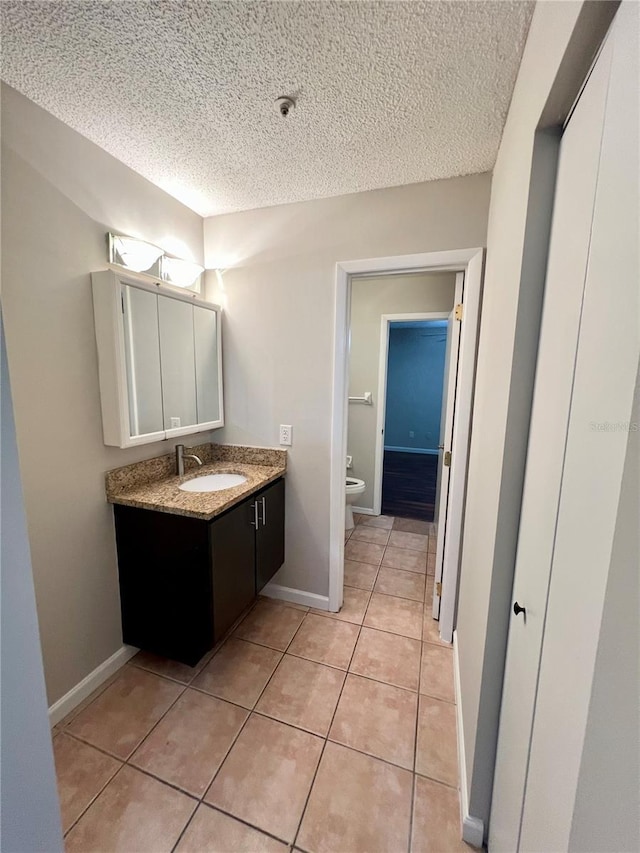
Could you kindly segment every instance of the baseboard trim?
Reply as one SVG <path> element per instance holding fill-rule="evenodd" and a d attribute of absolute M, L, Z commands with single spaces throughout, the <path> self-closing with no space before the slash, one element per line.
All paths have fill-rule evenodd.
<path fill-rule="evenodd" d="M 50 724 L 51 728 L 66 716 L 114 673 L 130 660 L 139 650 L 133 646 L 124 645 L 90 673 L 80 682 L 52 705 L 48 710 Z"/>
<path fill-rule="evenodd" d="M 372 508 L 365 508 L 354 506 L 352 506 L 352 512 L 364 515 L 369 515 L 373 516 L 378 515 Z"/>
<path fill-rule="evenodd" d="M 294 588 L 292 588 L 269 582 L 261 591 L 261 595 L 271 598 L 323 610 L 329 610 L 329 600 L 328 596 L 319 595 Z"/>
<path fill-rule="evenodd" d="M 453 639 L 454 685 L 456 704 L 458 760 L 460 787 L 460 804 L 462 831 L 463 840 L 472 846 L 478 848 L 482 848 L 484 841 L 484 822 L 480 819 L 469 814 L 468 792 L 462 711 L 457 631 L 453 631 Z"/>
<path fill-rule="evenodd" d="M 384 451 L 395 452 L 412 453 L 417 454 L 434 455 L 438 455 L 438 449 L 428 449 L 411 447 L 407 447 L 385 446 Z"/>

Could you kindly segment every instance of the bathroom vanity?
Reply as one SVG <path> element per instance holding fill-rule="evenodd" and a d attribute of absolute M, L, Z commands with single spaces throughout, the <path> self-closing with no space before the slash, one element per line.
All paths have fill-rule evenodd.
<path fill-rule="evenodd" d="M 192 666 L 226 633 L 284 562 L 284 511 L 286 451 L 204 445 L 193 449 L 204 460 L 202 468 L 190 468 L 182 478 L 172 473 L 173 458 L 166 456 L 118 469 L 107 474 L 107 495 L 114 508 L 124 642 Z M 199 493 L 182 491 L 179 486 L 190 479 L 215 473 L 233 473 L 245 476 L 246 482 L 223 491 Z"/>

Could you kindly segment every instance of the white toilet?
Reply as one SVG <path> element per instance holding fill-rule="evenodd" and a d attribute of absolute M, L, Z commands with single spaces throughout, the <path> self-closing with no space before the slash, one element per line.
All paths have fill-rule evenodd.
<path fill-rule="evenodd" d="M 366 485 L 363 480 L 347 476 L 346 479 L 346 495 L 345 518 L 345 529 L 350 531 L 354 526 L 354 520 L 353 516 L 352 505 L 356 503 L 356 499 L 364 493 Z"/>

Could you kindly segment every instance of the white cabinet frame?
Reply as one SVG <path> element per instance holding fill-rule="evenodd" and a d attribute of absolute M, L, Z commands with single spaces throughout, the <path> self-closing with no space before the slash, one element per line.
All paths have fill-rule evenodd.
<path fill-rule="evenodd" d="M 104 441 L 106 445 L 126 448 L 224 427 L 224 412 L 222 363 L 221 306 L 195 298 L 192 292 L 184 293 L 166 289 L 161 285 L 140 280 L 128 274 L 121 274 L 110 270 L 92 273 L 92 287 Z M 166 298 L 178 300 L 215 312 L 217 316 L 216 331 L 217 363 L 220 419 L 134 436 L 130 435 L 130 412 L 127 376 L 122 304 L 123 286 L 134 287 Z"/>

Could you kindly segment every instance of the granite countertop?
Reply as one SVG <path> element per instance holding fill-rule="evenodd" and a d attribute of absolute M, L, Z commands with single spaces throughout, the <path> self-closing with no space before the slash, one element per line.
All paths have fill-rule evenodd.
<path fill-rule="evenodd" d="M 208 444 L 186 449 L 185 452 L 193 452 L 203 460 L 202 468 L 191 460 L 185 460 L 185 476 L 179 477 L 173 473 L 175 464 L 173 454 L 155 458 L 107 472 L 106 479 L 107 500 L 112 503 L 191 517 L 203 520 L 211 520 L 270 483 L 283 476 L 286 471 L 286 451 L 269 449 Z M 181 491 L 178 485 L 195 477 L 216 473 L 235 473 L 247 476 L 247 482 L 235 487 L 216 492 L 201 493 Z"/>

